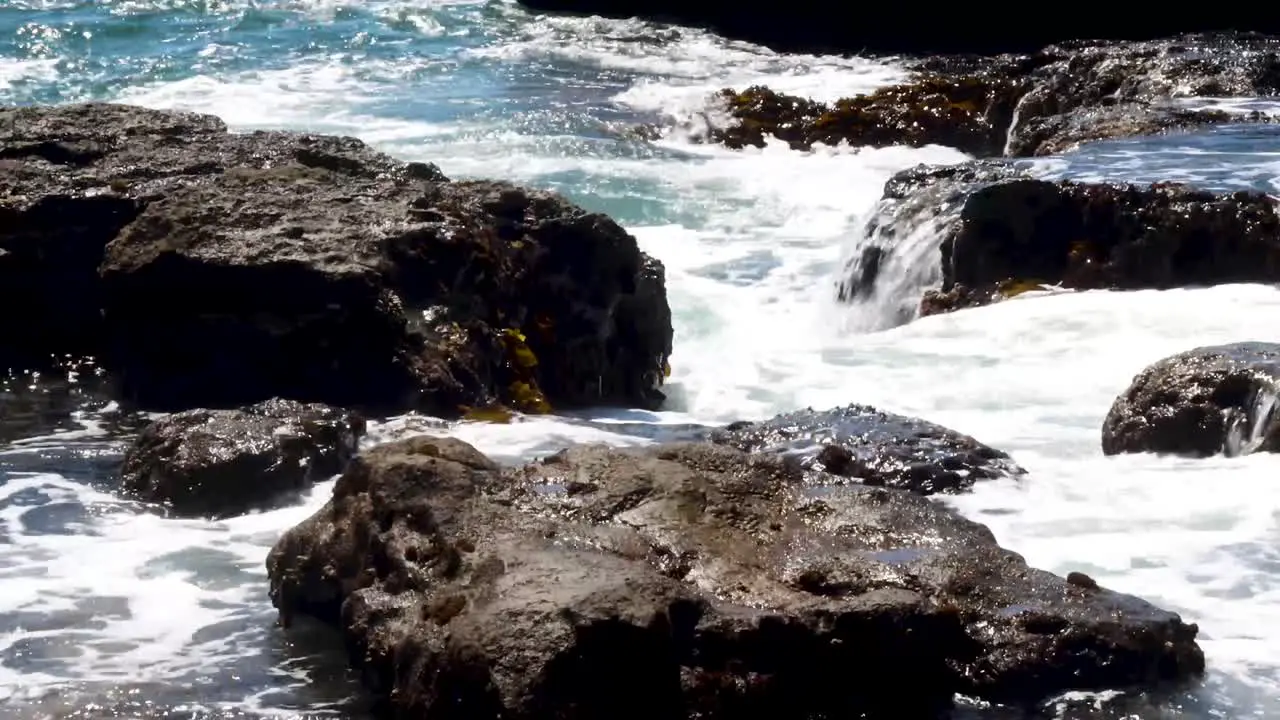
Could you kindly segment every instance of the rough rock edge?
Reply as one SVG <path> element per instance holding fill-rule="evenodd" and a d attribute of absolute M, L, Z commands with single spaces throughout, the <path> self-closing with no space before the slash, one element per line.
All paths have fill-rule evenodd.
<path fill-rule="evenodd" d="M 1077 572 L 1065 580 L 1027 567 L 1019 556 L 999 548 L 988 530 L 924 498 L 900 491 L 835 485 L 815 496 L 802 489 L 815 479 L 775 458 L 702 443 L 642 449 L 575 448 L 505 473 L 470 446 L 455 439 L 415 438 L 377 448 L 353 463 L 327 506 L 283 536 L 268 558 L 272 599 L 285 623 L 301 613 L 341 626 L 355 664 L 387 714 L 449 718 L 547 717 L 570 711 L 579 719 L 617 717 L 621 707 L 651 717 L 758 717 L 762 709 L 790 717 L 825 712 L 865 712 L 876 718 L 939 711 L 958 693 L 1010 703 L 1034 702 L 1065 689 L 1157 684 L 1196 676 L 1204 670 L 1194 627 L 1135 598 L 1111 593 Z M 894 559 L 866 556 L 865 551 L 894 552 L 893 532 L 934 539 L 928 550 Z M 913 692 L 904 696 L 894 682 L 906 673 L 914 677 Z"/>

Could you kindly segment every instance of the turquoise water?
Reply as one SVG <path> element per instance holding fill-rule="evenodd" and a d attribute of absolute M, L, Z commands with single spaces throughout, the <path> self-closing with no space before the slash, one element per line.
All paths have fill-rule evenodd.
<path fill-rule="evenodd" d="M 715 89 L 757 82 L 826 99 L 868 90 L 902 78 L 902 68 L 870 60 L 787 56 L 702 33 L 637 22 L 535 18 L 508 2 L 277 0 L 0 1 L 0 102 L 20 104 L 110 100 L 215 113 L 237 130 L 273 127 L 354 135 L 403 159 L 435 161 L 451 177 L 494 177 L 559 189 L 587 207 L 613 214 L 666 266 L 677 331 L 670 404 L 662 413 L 602 412 L 498 426 L 452 426 L 409 416 L 379 426 L 371 442 L 417 432 L 455 434 L 503 460 L 517 461 L 579 441 L 643 444 L 687 423 L 763 417 L 797 408 L 863 402 L 945 423 L 1010 452 L 1033 476 L 1024 487 L 988 485 L 955 503 L 1034 564 L 1061 573 L 1083 569 L 1108 586 L 1142 595 L 1199 623 L 1212 670 L 1207 681 L 1153 717 L 1280 717 L 1280 516 L 1279 462 L 1263 457 L 1186 462 L 1147 457 L 1103 458 L 1097 448 L 1100 418 L 1131 376 L 1152 360 L 1197 345 L 1274 336 L 1280 297 L 1274 287 L 1242 286 L 1162 293 L 1095 293 L 1027 299 L 867 334 L 869 308 L 836 305 L 834 288 L 844 258 L 891 173 L 921 162 L 957 162 L 965 156 L 947 148 L 734 152 L 689 141 Z M 71 418 L 75 430 L 0 447 L 0 700 L 19 717 L 190 717 L 283 711 L 286 716 L 359 713 L 359 696 L 330 635 L 278 630 L 265 591 L 264 557 L 279 533 L 322 504 L 328 485 L 299 507 L 220 522 L 170 521 L 114 495 L 109 468 L 122 451 L 122 437 L 94 410 Z M 1036 164 L 1046 174 L 1094 179 L 1185 180 L 1214 188 L 1280 190 L 1280 135 L 1275 128 L 1229 127 L 1195 135 L 1104 143 Z M 658 143 L 636 139 L 633 126 L 665 119 L 679 128 Z"/>

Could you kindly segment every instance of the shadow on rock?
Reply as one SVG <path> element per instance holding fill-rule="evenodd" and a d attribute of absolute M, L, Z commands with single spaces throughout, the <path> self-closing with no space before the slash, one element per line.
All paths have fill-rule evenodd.
<path fill-rule="evenodd" d="M 521 468 L 503 470 L 473 448 L 455 439 L 414 438 L 376 448 L 352 462 L 325 508 L 284 535 L 268 558 L 272 599 L 285 623 L 308 614 L 339 626 L 364 680 L 389 715 L 480 719 L 504 717 L 930 717 L 950 707 L 956 693 L 1000 703 L 1032 705 L 1067 689 L 1145 687 L 1196 677 L 1205 667 L 1194 626 L 1141 600 L 1101 588 L 1081 574 L 1065 579 L 1029 568 L 1021 557 L 999 547 L 988 529 L 925 497 L 807 472 L 779 457 L 705 443 L 664 445 L 640 449 L 574 448 Z M 901 678 L 911 677 L 911 693 L 902 692 Z"/>
<path fill-rule="evenodd" d="M 145 420 L 113 403 L 114 388 L 110 379 L 94 360 L 86 358 L 43 360 L 44 370 L 10 370 L 0 378 L 0 445 L 35 439 L 50 439 L 60 434 L 101 430 L 111 439 L 132 434 Z"/>
<path fill-rule="evenodd" d="M 1102 426 L 1102 450 L 1108 455 L 1137 452 L 1150 452 L 1203 457 L 1218 454 L 1234 456 L 1257 452 L 1280 452 L 1280 414 L 1276 405 L 1280 396 L 1280 344 L 1245 342 L 1235 344 L 1197 348 L 1156 362 L 1137 375 L 1128 389 L 1116 398 Z"/>
<path fill-rule="evenodd" d="M 120 475 L 125 491 L 139 499 L 163 504 L 178 516 L 232 516 L 294 500 L 298 493 L 341 472 L 354 454 L 366 427 L 363 419 L 352 413 L 327 406 L 274 399 L 236 410 L 191 410 L 163 417 L 145 428 L 126 453 Z"/>
<path fill-rule="evenodd" d="M 773 453 L 798 463 L 807 470 L 856 479 L 867 486 L 884 486 L 925 495 L 966 490 L 979 480 L 1018 476 L 1025 473 L 1006 453 L 987 446 L 966 435 L 920 419 L 884 412 L 868 406 L 851 405 L 826 411 L 804 410 L 780 415 L 767 421 L 735 423 L 711 435 L 713 442 L 733 446 L 742 451 Z"/>

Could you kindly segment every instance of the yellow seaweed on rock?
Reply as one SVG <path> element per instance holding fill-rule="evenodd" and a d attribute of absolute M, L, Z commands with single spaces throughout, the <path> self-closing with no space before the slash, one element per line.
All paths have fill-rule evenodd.
<path fill-rule="evenodd" d="M 508 328 L 502 331 L 503 339 L 510 360 L 514 366 L 523 370 L 528 370 L 539 365 L 535 354 L 527 344 L 525 335 L 517 329 Z"/>
<path fill-rule="evenodd" d="M 531 414 L 546 414 L 551 412 L 551 407 L 542 391 L 533 383 L 522 381 L 514 381 L 508 388 L 511 396 L 517 408 L 524 412 Z"/>
<path fill-rule="evenodd" d="M 514 411 L 500 404 L 496 404 L 480 408 L 472 408 L 464 405 L 460 408 L 463 412 L 462 421 L 473 422 L 485 422 L 499 424 L 509 424 L 514 417 Z"/>
<path fill-rule="evenodd" d="M 539 364 L 536 355 L 528 345 L 524 333 L 514 327 L 501 330 L 500 337 L 506 351 L 508 368 L 516 378 L 508 386 L 508 396 L 518 411 L 531 414 L 546 414 L 552 411 L 550 404 L 539 387 L 534 370 Z"/>
<path fill-rule="evenodd" d="M 1041 290 L 1045 283 L 1041 280 L 1029 279 L 1010 279 L 1003 282 L 999 285 L 998 291 L 1000 295 L 1006 298 L 1012 298 L 1027 292 Z"/>

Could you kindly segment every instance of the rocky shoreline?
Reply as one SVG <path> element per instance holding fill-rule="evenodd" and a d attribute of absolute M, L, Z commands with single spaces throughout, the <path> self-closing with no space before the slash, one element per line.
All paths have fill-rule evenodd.
<path fill-rule="evenodd" d="M 762 147 L 770 137 L 803 151 L 817 144 L 862 147 L 945 145 L 979 157 L 1034 157 L 1060 153 L 1084 142 L 1190 130 L 1223 123 L 1271 123 L 1275 118 L 1259 113 L 1237 113 L 1180 106 L 1188 99 L 1276 96 L 1280 89 L 1280 39 L 1254 33 L 1183 35 L 1144 42 L 1071 42 L 1048 46 L 1029 54 L 990 56 L 933 56 L 907 62 L 913 76 L 903 83 L 827 104 L 775 92 L 764 86 L 723 90 L 712 102 L 719 111 L 706 115 L 705 138 L 732 148 Z"/>
<path fill-rule="evenodd" d="M 664 268 L 613 220 L 547 192 L 496 181 L 450 180 L 435 165 L 399 162 L 354 139 L 284 132 L 231 133 L 213 116 L 98 103 L 0 109 L 0 269 L 2 366 L 24 370 L 79 368 L 92 378 L 92 395 L 130 410 L 171 413 L 141 425 L 118 471 L 118 490 L 175 516 L 220 518 L 291 503 L 316 482 L 339 476 L 328 504 L 280 538 L 267 559 L 271 599 L 284 625 L 303 615 L 336 627 L 362 680 L 386 717 L 549 718 L 935 717 L 962 696 L 1021 709 L 1073 690 L 1161 691 L 1195 682 L 1206 669 L 1195 623 L 1073 572 L 1064 578 L 1038 569 L 936 498 L 989 482 L 1036 482 L 1010 455 L 956 430 L 862 405 L 802 410 L 642 448 L 573 447 L 518 466 L 502 466 L 456 438 L 413 437 L 362 449 L 367 419 L 405 412 L 489 422 L 583 407 L 661 408 L 674 347 Z M 757 88 L 722 94 L 734 122 L 710 130 L 709 139 L 742 148 L 776 137 L 803 151 L 816 143 L 950 145 L 989 159 L 903 171 L 887 183 L 880 213 L 892 222 L 939 221 L 939 286 L 922 291 L 917 316 L 961 310 L 1038 288 L 1129 289 L 1276 281 L 1280 273 L 1280 217 L 1266 194 L 1041 180 L 1000 157 L 1054 153 L 1075 142 L 1226 122 L 1225 113 L 1169 108 L 1171 98 L 1280 93 L 1280 45 L 1270 37 L 1236 36 L 1127 43 L 1064 43 L 1028 56 L 920 59 L 912 82 L 827 106 Z M 1193 349 L 1143 369 L 1117 398 L 1100 432 L 1103 453 L 1240 454 L 1280 450 L 1278 346 L 1246 343 Z M 884 232 L 851 261 L 838 293 L 848 303 L 870 295 L 900 233 Z M 0 388 L 0 438 L 19 437 L 31 417 L 51 414 L 36 394 Z"/>

